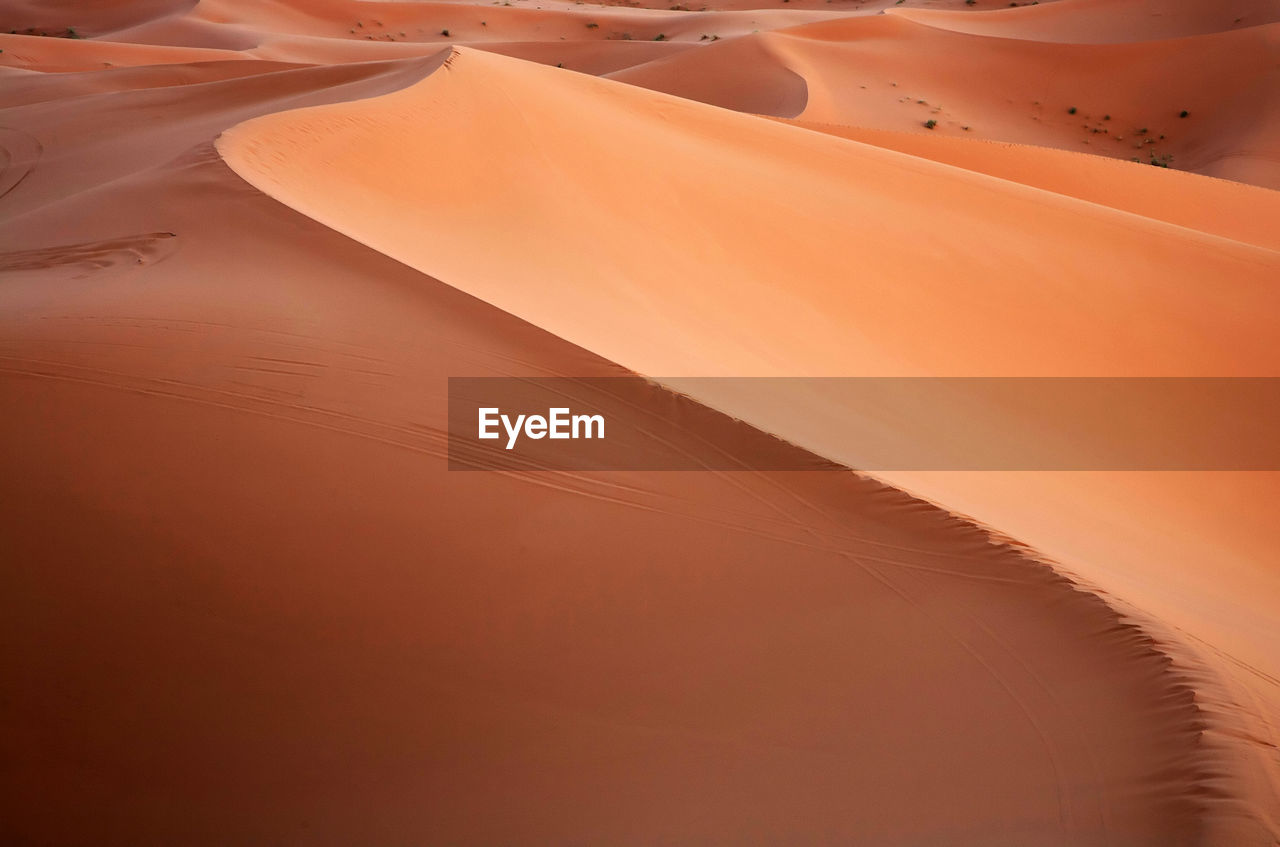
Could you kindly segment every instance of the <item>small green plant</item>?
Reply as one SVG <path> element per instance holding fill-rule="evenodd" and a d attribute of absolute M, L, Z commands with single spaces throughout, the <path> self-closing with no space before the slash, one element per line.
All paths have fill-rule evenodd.
<path fill-rule="evenodd" d="M 1182 118 L 1186 118 L 1190 115 L 1188 110 L 1182 110 L 1180 113 L 1179 117 Z"/>
<path fill-rule="evenodd" d="M 1072 106 L 1067 110 L 1069 114 L 1073 115 L 1077 114 L 1077 107 Z"/>
<path fill-rule="evenodd" d="M 654 41 L 664 41 L 666 38 L 665 34 L 664 34 L 659 33 L 654 39 Z"/>
<path fill-rule="evenodd" d="M 937 126 L 937 120 L 931 119 L 924 123 L 925 127 L 931 130 Z"/>

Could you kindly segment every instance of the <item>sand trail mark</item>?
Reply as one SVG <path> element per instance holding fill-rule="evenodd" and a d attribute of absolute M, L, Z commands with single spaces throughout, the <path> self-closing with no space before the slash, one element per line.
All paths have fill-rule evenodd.
<path fill-rule="evenodd" d="M 19 186 L 35 168 L 43 154 L 43 145 L 36 137 L 24 131 L 8 127 L 0 127 L 0 201 Z"/>
<path fill-rule="evenodd" d="M 119 265 L 129 266 L 148 265 L 161 261 L 176 250 L 175 232 L 154 232 L 103 240 L 0 253 L 0 271 L 25 271 L 44 270 L 63 265 L 79 266 L 87 272 L 76 278 L 80 278 L 89 272 L 102 270 Z"/>

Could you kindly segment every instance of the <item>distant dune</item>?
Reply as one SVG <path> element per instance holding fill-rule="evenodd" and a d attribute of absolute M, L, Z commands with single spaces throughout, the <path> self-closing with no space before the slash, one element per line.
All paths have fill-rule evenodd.
<path fill-rule="evenodd" d="M 941 26 L 958 18 L 923 13 L 844 18 L 758 34 L 713 45 L 707 50 L 679 54 L 611 74 L 615 79 L 729 108 L 742 108 L 742 93 L 734 83 L 736 68 L 747 64 L 753 85 L 767 91 L 798 90 L 793 76 L 803 80 L 806 96 L 794 95 L 760 111 L 777 116 L 864 128 L 964 136 L 1045 146 L 1173 167 L 1274 188 L 1280 187 L 1279 109 L 1278 24 L 1211 30 L 1178 38 L 1107 43 L 1053 43 L 1016 37 L 1017 28 L 989 26 L 974 34 Z M 1099 30 L 1102 26 L 1093 4 L 1080 4 Z M 1076 2 L 1045 7 L 1054 10 L 1063 18 Z M 954 13 L 965 22 L 976 15 Z"/>
<path fill-rule="evenodd" d="M 858 427 L 887 427 L 907 446 L 939 421 L 889 421 L 834 394 L 758 395 L 693 379 L 706 376 L 1280 376 L 1280 131 L 1276 97 L 1278 4 L 1261 0 L 1064 0 L 1036 5 L 792 0 L 698 4 L 247 2 L 11 3 L 0 36 L 0 547 L 3 565 L 0 842 L 55 845 L 318 844 L 1273 845 L 1280 839 L 1279 472 L 844 472 L 449 471 L 447 378 L 649 376 L 606 411 L 653 435 L 646 449 L 697 461 L 729 446 L 859 467 Z"/>

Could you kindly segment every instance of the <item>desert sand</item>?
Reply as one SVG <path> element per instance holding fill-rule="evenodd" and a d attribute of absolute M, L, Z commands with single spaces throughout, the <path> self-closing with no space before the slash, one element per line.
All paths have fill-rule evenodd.
<path fill-rule="evenodd" d="M 28 3 L 8 5 L 0 43 L 0 551 L 4 568 L 1 841 L 19 844 L 490 844 L 1273 845 L 1280 839 L 1280 473 L 1266 471 L 456 472 L 447 465 L 448 376 L 647 376 L 654 382 L 607 409 L 654 434 L 640 449 L 697 458 L 731 448 L 859 468 L 858 427 L 885 423 L 837 394 L 760 395 L 698 380 L 708 376 L 1280 376 L 1279 5 L 1259 0 L 1061 0 L 1037 5 L 733 0 L 712 4 L 249 2 Z"/>

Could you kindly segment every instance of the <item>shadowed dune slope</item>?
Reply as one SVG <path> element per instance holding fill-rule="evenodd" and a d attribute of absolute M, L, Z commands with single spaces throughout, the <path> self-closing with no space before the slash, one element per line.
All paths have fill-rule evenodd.
<path fill-rule="evenodd" d="M 143 86 L 130 74 L 120 92 L 82 93 L 83 79 L 65 78 L 75 117 L 37 103 L 3 110 L 40 142 L 45 155 L 4 199 L 0 247 L 11 267 L 0 290 L 0 431 L 24 449 L 0 453 L 0 526 L 9 560 L 0 626 L 4 673 L 1 831 L 9 843 L 79 844 L 378 843 L 951 843 L 1194 845 L 1215 831 L 1235 775 L 1206 745 L 1195 672 L 1173 666 L 1151 637 L 1043 565 L 938 509 L 853 474 L 466 474 L 444 470 L 445 376 L 618 374 L 617 366 L 355 242 L 265 197 L 234 176 L 208 145 L 215 131 L 248 115 L 321 99 L 376 95 L 423 75 L 430 65 L 397 63 L 225 79 L 213 65 L 204 84 Z M 691 452 L 760 435 L 739 422 L 706 418 L 695 432 L 668 421 L 676 445 Z M 100 137 L 138 153 L 107 155 Z M 69 132 L 71 119 L 112 133 Z M 106 204 L 113 216 L 76 214 Z"/>
<path fill-rule="evenodd" d="M 63 35 L 70 27 L 83 37 L 96 36 L 185 13 L 198 5 L 198 0 L 132 0 L 128 3 L 100 2 L 84 2 L 80 0 L 7 0 L 3 10 L 4 31 L 12 30 L 42 34 Z"/>

